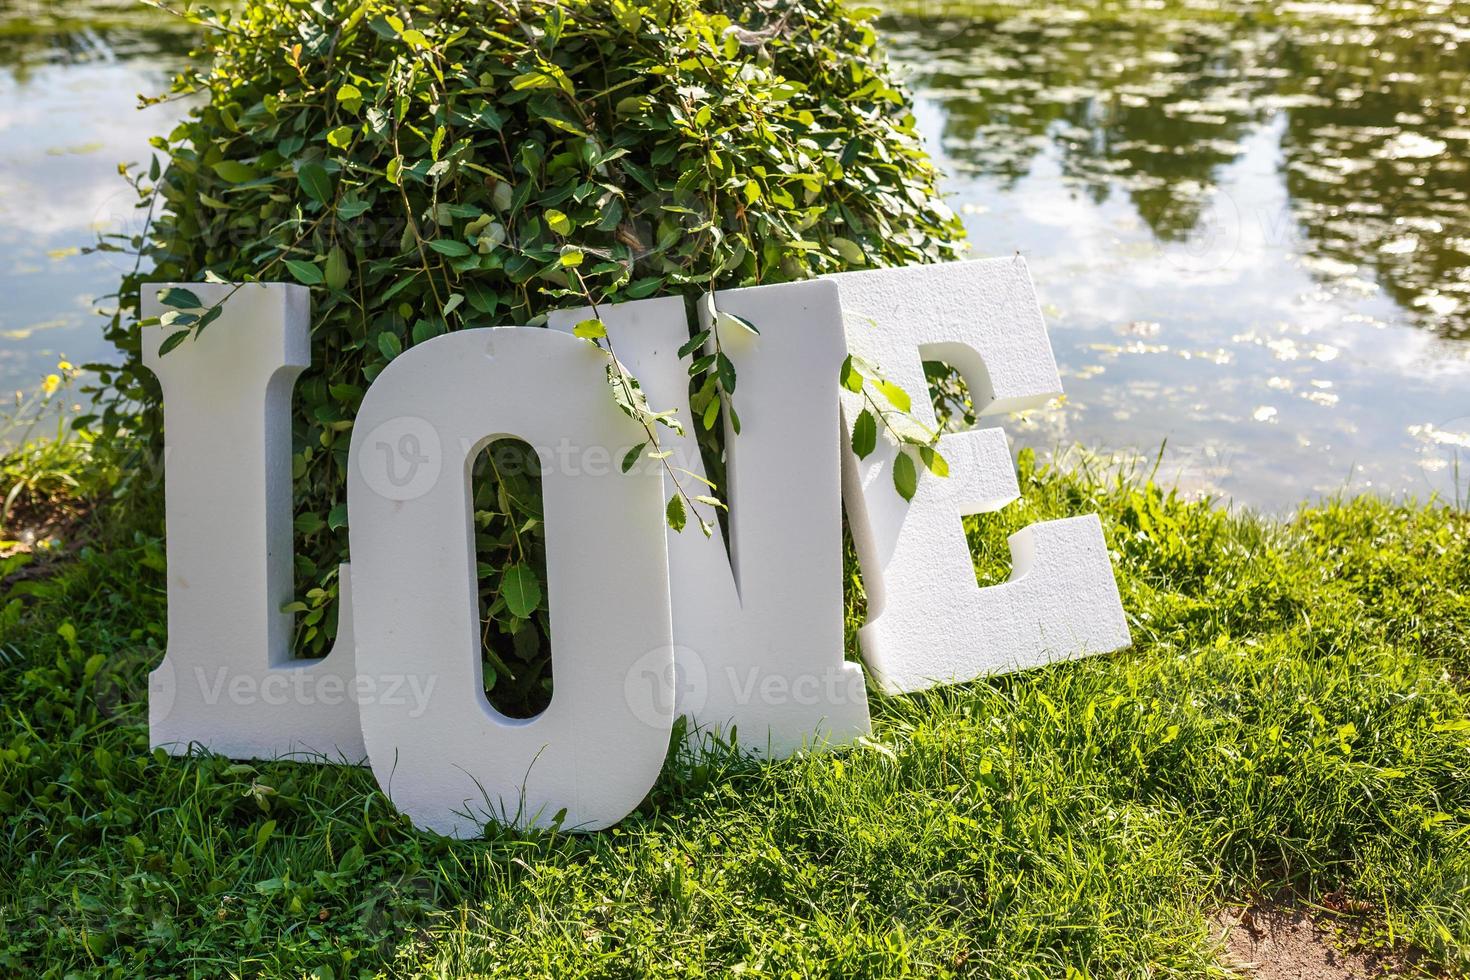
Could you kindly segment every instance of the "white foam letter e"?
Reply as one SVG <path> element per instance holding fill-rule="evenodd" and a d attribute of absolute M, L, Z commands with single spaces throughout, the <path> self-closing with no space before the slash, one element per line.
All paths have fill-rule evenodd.
<path fill-rule="evenodd" d="M 844 390 L 844 498 L 869 600 L 869 618 L 858 634 L 863 657 L 885 691 L 900 693 L 1117 649 L 1131 641 L 1097 516 L 1040 522 L 1010 536 L 1013 570 L 1007 583 L 979 588 L 960 516 L 999 509 L 1020 495 L 1005 435 L 998 427 L 944 434 L 938 448 L 949 464 L 949 477 L 939 478 L 922 470 L 913 500 L 905 501 L 893 487 L 896 443 L 880 434 L 876 450 L 860 461 L 850 449 L 851 429 L 864 405 L 863 395 Z M 1010 258 L 836 274 L 849 350 L 875 364 L 912 397 L 912 414 L 930 428 L 936 425 L 922 364 L 925 359 L 944 361 L 964 376 L 978 415 L 992 416 L 1036 406 L 1061 393 L 1060 379 L 1026 267 L 1021 260 Z"/>

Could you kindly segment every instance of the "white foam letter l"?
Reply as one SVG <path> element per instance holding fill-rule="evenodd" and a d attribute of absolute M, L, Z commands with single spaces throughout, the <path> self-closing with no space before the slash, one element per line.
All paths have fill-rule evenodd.
<path fill-rule="evenodd" d="M 291 394 L 296 378 L 309 364 L 309 301 L 306 287 L 278 284 L 223 285 L 179 285 L 208 307 L 226 301 L 218 320 L 164 356 L 158 348 L 174 330 L 155 326 L 142 329 L 144 363 L 160 380 L 164 396 L 168 611 L 167 655 L 150 676 L 150 744 L 183 754 L 194 745 L 235 758 L 295 757 L 302 760 L 359 763 L 365 758 L 355 703 L 349 698 L 318 698 L 318 687 L 341 691 L 353 678 L 352 608 L 349 566 L 341 565 L 338 639 L 330 655 L 318 660 L 293 660 L 290 656 L 291 614 L 280 611 L 292 598 Z M 142 315 L 153 318 L 167 311 L 156 296 L 167 284 L 144 285 Z M 264 682 L 277 674 L 290 681 L 286 699 L 260 697 Z"/>

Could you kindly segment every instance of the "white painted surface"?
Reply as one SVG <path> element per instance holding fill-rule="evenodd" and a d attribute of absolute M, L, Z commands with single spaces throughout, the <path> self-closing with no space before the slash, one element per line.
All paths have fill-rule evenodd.
<path fill-rule="evenodd" d="M 348 566 L 342 566 L 339 634 L 332 653 L 319 660 L 290 660 L 291 615 L 279 610 L 293 598 L 290 417 L 292 387 L 309 360 L 309 304 L 307 288 L 291 284 L 243 285 L 205 331 L 160 358 L 157 348 L 173 330 L 156 326 L 142 329 L 145 365 L 158 377 L 164 393 L 168 587 L 168 640 L 166 657 L 150 676 L 150 743 L 178 754 L 196 745 L 233 758 L 293 758 L 358 763 L 365 759 L 353 687 L 351 591 Z M 226 297 L 233 287 L 213 284 L 183 285 L 209 307 Z M 166 283 L 143 287 L 142 312 L 148 318 L 166 312 L 155 297 Z"/>
<path fill-rule="evenodd" d="M 735 325 L 720 328 L 721 345 L 736 367 L 738 381 L 734 399 L 743 426 L 738 437 L 726 431 L 728 485 L 719 491 L 730 507 L 731 555 L 718 531 L 707 539 L 692 518 L 683 533 L 667 532 L 677 664 L 675 685 L 677 713 L 691 716 L 696 731 L 735 736 L 742 750 L 779 758 L 804 748 L 846 744 L 871 729 L 861 666 L 844 662 L 840 493 L 838 374 L 845 352 L 836 288 L 825 282 L 807 282 L 718 292 L 718 309 L 744 317 L 760 330 L 758 337 Z M 676 464 L 705 477 L 689 407 L 689 359 L 676 356 L 690 335 L 683 299 L 663 297 L 600 308 L 614 351 L 638 379 L 654 410 L 676 409 L 686 435 L 660 429 L 660 442 Z M 592 314 L 589 309 L 552 313 L 549 326 L 566 330 Z M 697 479 L 680 476 L 691 495 L 708 491 Z M 705 519 L 715 521 L 713 508 L 698 504 Z"/>
<path fill-rule="evenodd" d="M 521 826 L 560 824 L 566 829 L 593 830 L 614 824 L 639 804 L 661 769 L 673 726 L 673 697 L 658 685 L 672 677 L 672 644 L 660 470 L 649 465 L 623 475 L 616 462 L 642 435 L 641 427 L 618 411 L 607 390 L 606 357 L 581 340 L 539 328 L 510 327 L 459 331 L 416 346 L 395 359 L 368 390 L 354 428 L 349 469 L 350 541 L 354 568 L 359 672 L 384 683 L 398 676 L 424 697 L 363 699 L 360 716 L 370 764 L 384 790 L 417 826 L 456 836 L 476 836 L 491 818 Z M 555 694 L 547 710 L 532 720 L 511 720 L 493 709 L 483 694 L 470 503 L 470 467 L 480 448 L 502 436 L 519 437 L 553 461 L 542 473 Z"/>
<path fill-rule="evenodd" d="M 718 294 L 718 307 L 755 323 L 759 336 L 728 324 L 720 337 L 737 370 L 741 435 L 727 434 L 731 553 L 695 526 L 665 536 L 663 466 L 646 459 L 626 475 L 617 463 L 645 434 L 608 397 L 604 354 L 560 331 L 518 327 L 457 332 L 417 346 L 394 361 L 370 387 L 353 429 L 348 492 L 354 573 L 342 565 L 339 643 L 322 661 L 289 659 L 291 575 L 290 389 L 308 362 L 308 291 L 295 285 L 246 285 L 231 296 L 219 321 L 163 358 L 156 353 L 169 328 L 144 329 L 145 362 L 164 386 L 168 532 L 169 646 L 150 688 L 150 741 L 179 753 L 196 745 L 233 757 L 369 761 L 386 792 L 419 826 L 458 836 L 476 836 L 488 820 L 591 831 L 617 822 L 639 803 L 660 771 L 676 712 L 762 756 L 848 742 L 870 729 L 861 670 L 844 662 L 839 477 L 867 588 L 870 620 L 859 633 L 863 656 L 886 692 L 903 692 L 1120 648 L 1130 640 L 1097 517 L 1038 523 L 1012 536 L 1013 574 L 1005 584 L 979 589 L 959 517 L 1002 507 L 1019 493 L 1004 434 L 996 427 L 946 435 L 939 445 L 952 474 L 943 480 L 923 471 L 911 503 L 897 495 L 890 476 L 896 448 L 885 436 L 865 461 L 851 454 L 849 426 L 863 405 L 837 383 L 845 342 L 913 396 L 914 413 L 933 426 L 922 360 L 943 359 L 963 373 L 982 416 L 1041 404 L 1061 387 L 1025 265 L 1008 259 L 857 273 Z M 478 450 L 502 435 L 526 439 L 542 457 L 555 694 L 544 714 L 526 721 L 501 717 L 482 695 L 469 471 Z M 704 476 L 689 411 L 684 302 L 666 297 L 602 309 L 610 340 L 657 410 L 677 408 L 690 434 L 660 433 L 676 464 Z M 232 286 L 189 284 L 206 306 L 228 296 Z M 552 325 L 568 331 L 587 311 L 553 314 Z M 154 287 L 144 297 L 144 315 L 161 314 Z"/>
<path fill-rule="evenodd" d="M 864 659 L 886 692 L 899 693 L 1119 649 L 1131 641 L 1098 519 L 1094 516 L 1038 523 L 1010 537 L 1013 569 L 1009 582 L 980 589 L 960 516 L 999 509 L 1020 494 L 1004 432 L 994 427 L 944 435 L 938 448 L 951 467 L 948 478 L 937 478 L 918 464 L 919 486 L 912 501 L 904 501 L 892 484 L 896 444 L 881 433 L 876 450 L 861 461 L 850 450 L 851 427 L 863 407 L 862 396 L 843 390 L 844 497 L 868 598 L 868 622 L 858 633 Z M 825 278 L 838 287 L 849 349 L 874 363 L 912 397 L 912 413 L 932 429 L 936 425 L 921 362 L 943 360 L 963 375 L 980 416 L 995 416 L 1038 405 L 1061 393 L 1060 379 L 1026 267 L 1019 257 L 838 274 Z"/>

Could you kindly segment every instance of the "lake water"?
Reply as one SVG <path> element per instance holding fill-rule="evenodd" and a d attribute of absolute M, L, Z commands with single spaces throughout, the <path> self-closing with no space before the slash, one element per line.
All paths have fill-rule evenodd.
<path fill-rule="evenodd" d="M 1068 393 L 1064 404 L 1007 423 L 1017 443 L 1048 451 L 1077 444 L 1104 455 L 1155 454 L 1168 441 L 1160 473 L 1188 489 L 1274 512 L 1337 491 L 1452 496 L 1470 487 L 1470 12 L 1448 3 L 1230 5 L 1176 3 L 954 4 L 898 2 L 880 25 L 917 96 L 919 120 L 979 255 L 1023 254 L 1037 283 Z M 158 92 L 189 39 L 128 2 L 9 2 L 0 17 L 0 390 L 35 386 L 63 354 L 77 362 L 108 356 L 92 301 L 113 289 L 124 256 L 76 253 L 99 228 L 138 227 L 129 190 L 116 174 L 117 161 L 146 159 L 148 135 L 168 129 L 176 106 L 136 111 L 136 92 Z"/>
<path fill-rule="evenodd" d="M 978 254 L 1024 254 L 1043 303 L 1068 395 L 1064 404 L 1010 427 L 1022 444 L 1154 455 L 1168 441 L 1161 473 L 1187 487 L 1274 512 L 1340 490 L 1453 497 L 1457 459 L 1462 461 L 1459 500 L 1470 486 L 1470 5 L 1436 4 L 954 4 L 898 4 L 913 15 L 887 17 L 882 27 L 918 98 L 918 115 Z"/>
<path fill-rule="evenodd" d="M 141 227 L 133 192 L 118 174 L 117 163 L 148 159 L 148 137 L 169 130 L 179 109 L 168 105 L 138 112 L 138 93 L 162 93 L 169 77 L 168 66 L 177 63 L 188 46 L 189 36 L 168 28 L 165 16 L 126 0 L 0 0 L 0 252 L 0 392 L 35 388 L 63 355 L 75 363 L 112 357 L 112 349 L 101 337 L 100 298 L 113 291 L 132 260 L 122 254 L 80 254 L 80 249 L 93 243 L 97 230 Z"/>

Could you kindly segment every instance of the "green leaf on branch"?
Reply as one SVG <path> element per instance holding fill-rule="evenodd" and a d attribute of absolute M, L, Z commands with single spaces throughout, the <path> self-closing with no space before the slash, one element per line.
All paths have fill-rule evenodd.
<path fill-rule="evenodd" d="M 666 509 L 666 517 L 668 526 L 677 532 L 682 532 L 687 522 L 685 506 L 681 495 L 676 493 L 669 499 Z"/>
<path fill-rule="evenodd" d="M 352 220 L 367 212 L 372 207 L 372 203 L 361 199 L 350 192 L 342 198 L 337 207 L 337 215 L 344 220 Z"/>
<path fill-rule="evenodd" d="M 523 563 L 508 565 L 502 573 L 501 592 L 509 611 L 519 619 L 528 619 L 535 612 L 541 602 L 542 592 L 540 584 L 535 574 L 529 566 Z"/>
<path fill-rule="evenodd" d="M 717 355 L 712 353 L 703 355 L 693 361 L 689 369 L 690 378 L 705 374 L 717 361 Z"/>
<path fill-rule="evenodd" d="M 850 239 L 838 236 L 831 239 L 832 246 L 845 261 L 853 265 L 865 265 L 867 260 L 866 255 L 861 247 Z"/>
<path fill-rule="evenodd" d="M 463 257 L 472 254 L 472 249 L 465 243 L 452 239 L 435 239 L 425 243 L 434 251 L 449 257 Z"/>
<path fill-rule="evenodd" d="M 325 266 L 324 281 L 330 288 L 340 290 L 348 284 L 350 271 L 347 258 L 345 252 L 340 245 L 335 245 L 328 253 Z"/>
<path fill-rule="evenodd" d="M 286 259 L 282 262 L 291 273 L 300 283 L 310 286 L 322 284 L 324 280 L 322 270 L 314 263 L 302 260 Z"/>
<path fill-rule="evenodd" d="M 948 461 L 931 446 L 924 446 L 919 448 L 920 457 L 926 468 L 937 477 L 947 477 L 949 473 Z"/>
<path fill-rule="evenodd" d="M 602 320 L 595 318 L 588 318 L 577 323 L 573 330 L 574 335 L 583 339 L 594 340 L 606 337 L 606 327 Z"/>
<path fill-rule="evenodd" d="M 900 387 L 890 381 L 880 380 L 875 382 L 875 386 L 878 390 L 899 412 L 908 413 L 911 408 L 911 401 L 909 395 Z"/>
<path fill-rule="evenodd" d="M 204 329 L 217 320 L 223 314 L 223 304 L 219 303 L 206 310 L 195 326 L 196 335 L 202 333 Z"/>
<path fill-rule="evenodd" d="M 893 480 L 896 491 L 907 501 L 912 501 L 917 489 L 917 474 L 915 465 L 909 453 L 900 449 L 895 457 L 893 471 Z"/>
<path fill-rule="evenodd" d="M 531 89 L 553 88 L 557 87 L 557 80 L 543 72 L 528 72 L 514 77 L 511 81 L 512 90 L 519 91 Z"/>
<path fill-rule="evenodd" d="M 646 426 L 662 424 L 682 434 L 682 428 L 672 412 L 655 413 L 650 407 L 637 379 L 623 372 L 615 361 L 610 358 L 605 372 L 615 403 L 624 414 Z"/>
<path fill-rule="evenodd" d="M 716 317 L 716 321 L 720 327 L 737 327 L 754 335 L 759 335 L 759 331 L 752 322 L 747 319 L 725 311 L 720 311 Z"/>
<path fill-rule="evenodd" d="M 630 448 L 624 456 L 621 462 L 621 472 L 628 473 L 636 463 L 642 451 L 648 443 L 639 443 Z"/>
<path fill-rule="evenodd" d="M 845 359 L 840 370 L 839 380 L 842 386 L 853 393 L 861 392 L 864 384 L 864 376 L 856 364 L 853 357 L 850 353 Z"/>
<path fill-rule="evenodd" d="M 186 289 L 175 287 L 172 287 L 158 291 L 157 298 L 162 305 L 178 309 L 192 310 L 201 308 L 203 304 L 196 294 Z"/>
<path fill-rule="evenodd" d="M 736 389 L 737 381 L 737 374 L 732 361 L 721 351 L 716 356 L 716 371 L 720 385 L 727 395 L 733 395 Z"/>
<path fill-rule="evenodd" d="M 165 339 L 160 346 L 159 351 L 160 356 L 166 355 L 185 341 L 190 336 L 190 331 L 186 330 L 181 330 L 172 334 Z"/>
<path fill-rule="evenodd" d="M 258 172 L 253 168 L 237 161 L 225 160 L 212 165 L 215 173 L 222 179 L 229 183 L 238 184 L 254 180 L 259 176 Z"/>
<path fill-rule="evenodd" d="M 682 359 L 689 356 L 695 351 L 701 349 L 709 339 L 711 335 L 710 331 L 704 330 L 697 333 L 687 342 L 678 349 L 678 357 Z"/>
<path fill-rule="evenodd" d="M 304 164 L 298 171 L 297 176 L 300 187 L 311 199 L 319 203 L 325 203 L 332 198 L 332 182 L 330 177 L 321 165 L 315 162 Z"/>
<path fill-rule="evenodd" d="M 854 424 L 851 440 L 852 449 L 859 459 L 864 459 L 873 452 L 876 446 L 877 430 L 875 418 L 865 407 L 860 413 Z"/>

